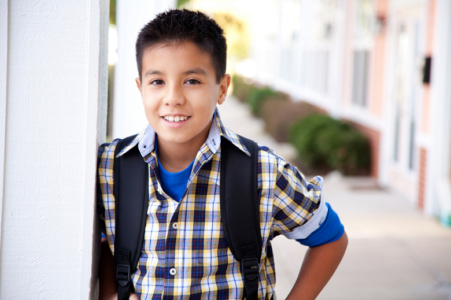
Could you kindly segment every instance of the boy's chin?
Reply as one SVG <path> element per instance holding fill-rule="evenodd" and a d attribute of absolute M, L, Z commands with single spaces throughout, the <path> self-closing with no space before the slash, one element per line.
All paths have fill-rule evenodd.
<path fill-rule="evenodd" d="M 158 139 L 160 140 L 164 140 L 164 142 L 168 143 L 179 144 L 183 144 L 188 143 L 193 140 L 193 137 L 185 135 L 171 134 L 167 134 L 163 133 L 161 134 L 157 133 L 158 135 Z"/>

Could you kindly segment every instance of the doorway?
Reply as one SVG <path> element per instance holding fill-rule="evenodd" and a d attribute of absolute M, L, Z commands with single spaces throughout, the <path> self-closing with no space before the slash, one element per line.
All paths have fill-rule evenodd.
<path fill-rule="evenodd" d="M 414 203 L 417 198 L 417 191 L 415 187 L 418 181 L 419 157 L 418 143 L 419 131 L 419 119 L 422 95 L 422 63 L 424 59 L 424 8 L 421 4 L 414 7 L 406 7 L 398 9 L 392 28 L 394 33 L 394 44 L 393 51 L 392 82 L 390 94 L 391 122 L 392 133 L 390 155 L 390 181 L 394 188 L 398 190 Z"/>

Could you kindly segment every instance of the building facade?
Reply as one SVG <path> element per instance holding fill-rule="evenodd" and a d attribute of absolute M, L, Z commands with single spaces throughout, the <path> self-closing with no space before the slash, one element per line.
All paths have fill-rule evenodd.
<path fill-rule="evenodd" d="M 412 205 L 420 207 L 426 214 L 439 216 L 444 224 L 450 225 L 451 205 L 450 155 L 451 75 L 451 33 L 447 29 L 451 28 L 451 3 L 446 0 L 283 0 L 265 2 L 265 6 L 273 7 L 272 12 L 254 17 L 252 57 L 258 67 L 256 80 L 288 93 L 296 100 L 306 101 L 326 111 L 334 117 L 349 121 L 370 139 L 372 159 L 371 174 L 381 186 L 389 187 L 405 196 Z M 261 30 L 268 27 L 268 19 L 273 26 L 268 30 Z"/>

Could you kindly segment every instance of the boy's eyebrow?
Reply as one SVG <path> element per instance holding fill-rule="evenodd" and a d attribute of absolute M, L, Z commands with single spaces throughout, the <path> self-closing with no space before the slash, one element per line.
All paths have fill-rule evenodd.
<path fill-rule="evenodd" d="M 155 74 L 160 75 L 164 74 L 160 71 L 152 69 L 148 69 L 144 75 L 144 77 Z"/>
<path fill-rule="evenodd" d="M 207 75 L 206 71 L 199 67 L 183 72 L 183 75 L 194 74 L 202 74 L 206 76 L 208 76 Z M 153 69 L 148 69 L 144 75 L 144 77 L 151 75 L 157 74 L 158 75 L 163 75 L 164 73 L 160 71 Z"/>
<path fill-rule="evenodd" d="M 186 71 L 183 73 L 184 75 L 193 74 L 202 74 L 206 76 L 207 76 L 207 75 L 206 71 L 199 67 L 197 67 L 197 68 Z"/>

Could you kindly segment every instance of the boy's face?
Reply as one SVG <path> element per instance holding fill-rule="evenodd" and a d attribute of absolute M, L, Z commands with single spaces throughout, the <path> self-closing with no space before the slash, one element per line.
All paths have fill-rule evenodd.
<path fill-rule="evenodd" d="M 179 45 L 156 45 L 144 50 L 142 61 L 142 82 L 139 78 L 135 79 L 142 96 L 145 112 L 148 122 L 157 133 L 159 138 L 162 142 L 179 144 L 188 143 L 200 144 L 204 142 L 208 134 L 216 104 L 223 104 L 230 82 L 230 75 L 223 76 L 220 83 L 216 83 L 216 74 L 212 64 L 210 55 L 204 52 L 191 42 L 186 42 Z"/>

